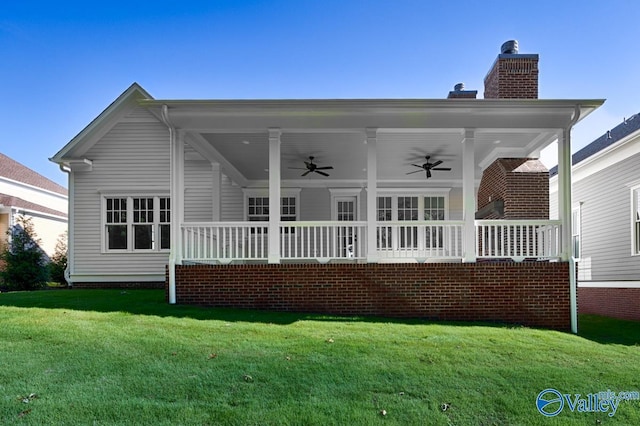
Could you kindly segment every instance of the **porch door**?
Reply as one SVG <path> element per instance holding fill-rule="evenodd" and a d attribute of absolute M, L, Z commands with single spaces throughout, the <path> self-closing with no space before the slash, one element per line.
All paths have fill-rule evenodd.
<path fill-rule="evenodd" d="M 336 243 L 337 247 L 337 257 L 352 258 L 356 256 L 356 246 L 355 241 L 356 237 L 353 226 L 337 226 L 337 239 Z M 343 221 L 352 222 L 357 220 L 357 212 L 356 208 L 357 198 L 354 196 L 335 197 L 335 216 L 337 221 Z"/>

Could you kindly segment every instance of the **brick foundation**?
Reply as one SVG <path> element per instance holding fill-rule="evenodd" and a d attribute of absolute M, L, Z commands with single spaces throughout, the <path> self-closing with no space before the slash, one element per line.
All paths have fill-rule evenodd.
<path fill-rule="evenodd" d="M 621 288 L 587 287 L 578 287 L 579 314 L 593 314 L 622 319 L 640 321 L 640 288 Z"/>
<path fill-rule="evenodd" d="M 493 321 L 564 330 L 570 330 L 570 308 L 568 264 L 560 262 L 483 262 L 479 263 L 387 264 L 326 264 L 234 265 L 181 265 L 176 267 L 176 300 L 178 304 L 348 315 L 377 316 L 400 318 L 419 318 L 458 321 Z"/>

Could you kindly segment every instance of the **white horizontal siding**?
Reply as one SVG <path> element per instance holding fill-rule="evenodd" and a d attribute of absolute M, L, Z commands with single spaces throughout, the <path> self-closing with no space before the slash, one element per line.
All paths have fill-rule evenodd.
<path fill-rule="evenodd" d="M 184 215 L 185 222 L 191 222 L 212 221 L 213 198 L 212 183 L 212 167 L 210 161 L 188 160 L 185 163 L 185 187 L 184 200 L 185 204 Z"/>
<path fill-rule="evenodd" d="M 222 196 L 221 211 L 221 221 L 242 221 L 247 219 L 244 216 L 244 195 L 241 188 L 233 184 L 231 180 L 224 174 L 222 175 L 221 192 Z"/>
<path fill-rule="evenodd" d="M 640 279 L 640 256 L 631 256 L 631 193 L 628 185 L 633 182 L 637 182 L 640 177 L 639 173 L 640 155 L 636 155 L 574 183 L 573 194 L 573 204 L 581 203 L 582 231 L 581 235 L 582 247 L 582 257 L 588 261 L 583 264 L 590 265 L 591 279 L 596 281 L 635 280 Z"/>
<path fill-rule="evenodd" d="M 145 118 L 139 121 L 131 120 L 117 124 L 86 153 L 86 157 L 92 160 L 94 169 L 90 172 L 76 172 L 73 177 L 74 217 L 74 267 L 73 274 L 94 275 L 126 274 L 135 275 L 154 275 L 163 276 L 169 253 L 102 253 L 101 204 L 101 191 L 129 194 L 138 188 L 143 192 L 151 189 L 169 194 L 169 140 L 167 128 L 161 123 L 138 111 L 135 115 Z"/>

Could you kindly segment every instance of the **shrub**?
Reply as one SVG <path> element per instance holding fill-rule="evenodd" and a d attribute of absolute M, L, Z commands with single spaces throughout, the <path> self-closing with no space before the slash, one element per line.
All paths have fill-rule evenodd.
<path fill-rule="evenodd" d="M 53 282 L 66 285 L 65 272 L 67 265 L 67 233 L 66 233 L 60 235 L 57 240 L 54 253 L 48 266 L 49 270 L 50 280 Z"/>
<path fill-rule="evenodd" d="M 0 276 L 5 286 L 10 289 L 15 290 L 31 290 L 43 287 L 46 283 L 48 279 L 47 257 L 40 247 L 38 239 L 31 219 L 23 216 L 18 216 L 16 224 L 11 227 L 7 233 L 10 236 L 9 241 L 4 250 L 0 254 L 0 258 L 4 264 L 4 270 L 0 271 Z"/>

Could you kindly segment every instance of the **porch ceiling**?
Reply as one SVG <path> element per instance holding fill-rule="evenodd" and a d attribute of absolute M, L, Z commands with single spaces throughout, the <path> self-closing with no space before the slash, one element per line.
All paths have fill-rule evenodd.
<path fill-rule="evenodd" d="M 462 180 L 462 133 L 461 129 L 440 130 L 404 131 L 396 129 L 381 129 L 378 133 L 377 151 L 378 155 L 378 178 L 382 183 L 399 184 L 405 182 L 410 185 L 421 184 L 432 186 L 459 186 Z M 285 132 L 281 135 L 281 176 L 283 180 L 293 181 L 300 180 L 318 183 L 322 181 L 366 181 L 367 153 L 365 132 L 334 131 L 330 132 Z M 205 133 L 201 136 L 248 181 L 263 181 L 268 179 L 268 132 L 246 133 Z M 506 156 L 527 156 L 533 151 L 528 147 L 543 137 L 545 141 L 554 137 L 551 133 L 477 132 L 475 142 L 477 166 L 475 172 L 477 179 L 481 177 L 483 161 L 492 162 L 491 157 Z M 423 164 L 427 155 L 431 155 L 430 162 L 442 160 L 440 167 L 451 167 L 452 171 L 432 171 L 432 178 L 427 180 L 424 173 L 406 174 L 418 170 L 413 164 Z M 328 170 L 329 178 L 313 173 L 303 177 L 304 170 L 290 169 L 294 167 L 304 167 L 304 161 L 313 155 L 315 164 L 322 166 L 333 166 L 334 170 Z"/>
<path fill-rule="evenodd" d="M 281 179 L 295 185 L 353 185 L 366 180 L 367 152 L 365 128 L 377 128 L 378 179 L 381 185 L 408 186 L 460 186 L 462 179 L 462 142 L 465 129 L 475 129 L 475 178 L 480 179 L 483 168 L 499 157 L 537 156 L 540 150 L 556 139 L 557 132 L 569 125 L 578 107 L 582 119 L 604 102 L 597 100 L 475 100 L 367 100 L 179 101 L 145 100 L 139 102 L 158 115 L 164 105 L 168 106 L 169 116 L 174 126 L 186 133 L 188 142 L 209 159 L 220 163 L 224 171 L 247 186 L 264 184 L 268 177 L 268 128 L 281 128 Z M 434 171 L 432 178 L 427 180 L 424 173 L 406 174 L 418 169 L 411 164 L 423 164 L 428 154 L 432 161 L 443 160 L 441 167 L 451 167 L 452 171 Z M 312 173 L 302 178 L 303 170 L 296 170 L 289 167 L 302 167 L 310 155 L 316 164 L 334 166 L 327 177 Z"/>

